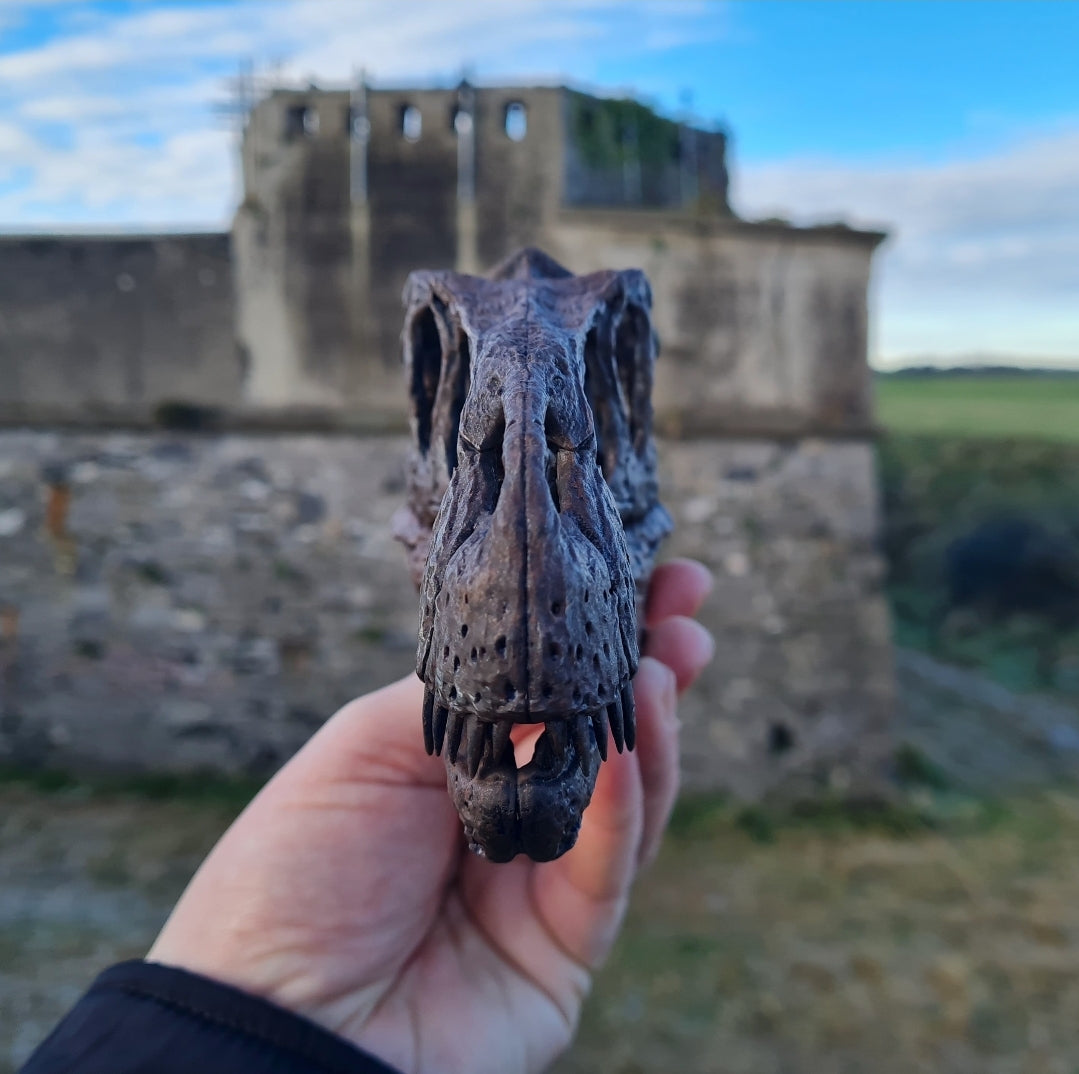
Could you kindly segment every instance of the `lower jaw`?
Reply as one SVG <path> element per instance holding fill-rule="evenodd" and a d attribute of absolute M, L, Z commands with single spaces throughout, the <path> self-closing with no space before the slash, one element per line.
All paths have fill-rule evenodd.
<path fill-rule="evenodd" d="M 575 745 L 569 748 L 560 762 L 552 757 L 538 757 L 517 772 L 510 755 L 498 765 L 486 765 L 474 776 L 469 775 L 466 764 L 446 760 L 448 788 L 462 820 L 471 851 L 496 862 L 506 862 L 523 853 L 536 862 L 556 859 L 573 847 L 578 837 L 583 813 L 591 798 L 601 760 L 594 739 L 588 745 L 589 755 L 581 758 Z"/>
<path fill-rule="evenodd" d="M 513 725 L 509 720 L 491 720 L 453 710 L 438 702 L 430 686 L 425 692 L 423 719 L 425 745 L 429 753 L 445 754 L 448 787 L 472 850 L 496 862 L 505 862 L 522 853 L 537 861 L 553 860 L 568 851 L 576 842 L 584 810 L 590 802 L 601 762 L 607 759 L 609 741 L 619 751 L 633 747 L 636 729 L 632 686 L 627 680 L 616 692 L 615 699 L 599 709 L 546 721 L 532 760 L 518 771 L 510 735 Z"/>

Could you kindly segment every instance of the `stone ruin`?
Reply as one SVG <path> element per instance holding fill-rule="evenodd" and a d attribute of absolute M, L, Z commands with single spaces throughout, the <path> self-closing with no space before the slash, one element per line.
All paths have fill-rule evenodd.
<path fill-rule="evenodd" d="M 538 245 L 577 273 L 639 267 L 651 279 L 660 349 L 654 392 L 660 489 L 675 526 L 663 554 L 696 556 L 714 568 L 718 583 L 701 616 L 717 638 L 717 659 L 682 706 L 685 784 L 749 799 L 778 794 L 873 792 L 889 764 L 893 681 L 879 532 L 867 339 L 867 284 L 878 233 L 740 220 L 727 205 L 726 135 L 661 118 L 635 102 L 608 101 L 560 88 L 459 87 L 443 90 L 348 88 L 273 91 L 253 107 L 243 136 L 244 196 L 229 235 L 0 237 L 0 765 L 264 773 L 280 763 L 344 700 L 413 668 L 417 603 L 390 526 L 406 489 L 406 405 L 399 364 L 400 294 L 407 272 L 421 266 L 479 272 L 521 245 Z"/>

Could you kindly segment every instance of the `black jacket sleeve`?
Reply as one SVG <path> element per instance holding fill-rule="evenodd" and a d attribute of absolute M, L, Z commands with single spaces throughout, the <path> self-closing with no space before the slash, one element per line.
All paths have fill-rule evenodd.
<path fill-rule="evenodd" d="M 121 963 L 105 971 L 21 1069 L 20 1074 L 278 1074 L 398 1074 L 392 1068 L 304 1018 L 237 989 L 180 969 L 139 961 Z"/>

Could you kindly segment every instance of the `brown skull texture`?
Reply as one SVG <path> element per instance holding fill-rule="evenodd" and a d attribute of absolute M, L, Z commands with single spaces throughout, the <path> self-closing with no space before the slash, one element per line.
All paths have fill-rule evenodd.
<path fill-rule="evenodd" d="M 632 682 L 639 660 L 638 616 L 657 547 L 671 526 L 658 500 L 650 395 L 656 349 L 649 284 L 641 271 L 605 271 L 577 277 L 537 250 L 525 249 L 507 260 L 487 279 L 446 271 L 412 273 L 405 289 L 404 357 L 412 408 L 413 445 L 409 463 L 408 501 L 394 520 L 421 597 L 417 671 L 426 688 L 421 722 L 427 751 L 444 755 L 450 792 L 472 849 L 500 863 L 522 852 L 537 861 L 555 859 L 573 846 L 607 746 L 633 748 L 635 730 Z M 531 761 L 517 769 L 510 733 L 515 723 L 544 724 Z"/>

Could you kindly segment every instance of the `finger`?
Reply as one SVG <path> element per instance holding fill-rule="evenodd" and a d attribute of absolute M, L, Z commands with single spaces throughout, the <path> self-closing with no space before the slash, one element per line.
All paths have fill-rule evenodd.
<path fill-rule="evenodd" d="M 655 624 L 672 615 L 694 616 L 700 608 L 713 586 L 712 574 L 703 564 L 691 559 L 675 559 L 656 566 L 650 583 L 646 606 L 645 625 L 650 628 Z"/>
<path fill-rule="evenodd" d="M 513 743 L 516 765 L 519 771 L 532 760 L 537 742 L 545 730 L 545 724 L 516 724 L 511 732 L 511 742 Z"/>
<path fill-rule="evenodd" d="M 695 620 L 680 616 L 671 616 L 661 621 L 647 632 L 645 650 L 647 654 L 668 667 L 676 676 L 678 693 L 685 691 L 713 658 L 715 647 L 714 639 L 709 631 Z"/>
<path fill-rule="evenodd" d="M 638 856 L 638 866 L 649 864 L 656 855 L 678 792 L 679 778 L 679 742 L 676 706 L 676 679 L 673 670 L 653 658 L 645 657 L 633 682 L 638 721 L 637 752 L 643 796 L 642 834 Z"/>

